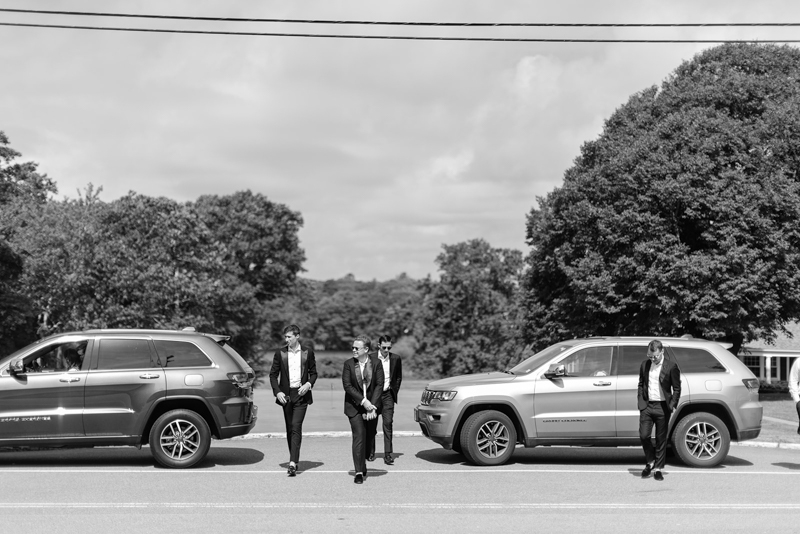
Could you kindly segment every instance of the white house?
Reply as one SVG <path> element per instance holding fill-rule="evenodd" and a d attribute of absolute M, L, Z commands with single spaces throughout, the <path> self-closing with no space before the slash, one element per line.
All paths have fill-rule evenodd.
<path fill-rule="evenodd" d="M 787 381 L 791 366 L 795 358 L 800 357 L 800 324 L 792 323 L 786 327 L 793 334 L 793 338 L 780 334 L 776 339 L 775 344 L 770 345 L 760 340 L 749 343 L 742 347 L 738 356 L 740 360 L 751 369 L 754 374 L 762 380 L 769 382 Z"/>

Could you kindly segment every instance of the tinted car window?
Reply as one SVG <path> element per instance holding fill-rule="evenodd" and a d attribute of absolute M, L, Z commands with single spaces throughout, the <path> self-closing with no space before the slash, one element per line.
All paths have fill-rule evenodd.
<path fill-rule="evenodd" d="M 620 354 L 617 366 L 617 375 L 638 375 L 640 367 L 642 362 L 647 359 L 647 352 L 648 348 L 645 344 L 644 346 L 620 346 Z"/>
<path fill-rule="evenodd" d="M 709 352 L 702 349 L 691 348 L 671 347 L 671 351 L 678 363 L 681 373 L 697 373 L 720 372 L 725 372 L 726 368 Z"/>
<path fill-rule="evenodd" d="M 103 339 L 99 341 L 97 369 L 106 370 L 133 369 L 149 368 L 153 366 L 151 359 L 150 347 L 147 340 L 141 339 Z"/>
<path fill-rule="evenodd" d="M 155 340 L 154 342 L 159 356 L 160 362 L 163 367 L 185 367 L 210 366 L 211 362 L 208 358 L 197 346 L 192 343 L 179 341 Z"/>
<path fill-rule="evenodd" d="M 591 347 L 580 350 L 568 356 L 559 362 L 559 365 L 564 365 L 567 376 L 574 377 L 605 376 L 609 376 L 611 372 L 611 364 L 613 349 L 610 345 L 600 347 Z"/>

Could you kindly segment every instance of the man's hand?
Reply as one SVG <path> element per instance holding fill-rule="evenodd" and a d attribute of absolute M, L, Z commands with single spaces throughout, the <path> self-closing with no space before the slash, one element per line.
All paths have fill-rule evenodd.
<path fill-rule="evenodd" d="M 279 392 L 276 397 L 279 402 L 283 405 L 285 405 L 287 401 L 288 400 L 286 396 L 283 392 Z"/>
<path fill-rule="evenodd" d="M 307 382 L 301 386 L 298 390 L 298 394 L 301 396 L 305 395 L 311 388 L 312 386 L 310 382 Z"/>
<path fill-rule="evenodd" d="M 372 420 L 377 418 L 377 412 L 373 410 L 374 411 L 369 411 L 365 414 L 363 416 L 365 420 Z"/>
<path fill-rule="evenodd" d="M 362 401 L 362 406 L 367 410 L 370 412 L 374 412 L 376 409 L 376 407 L 366 399 L 364 399 L 363 403 Z"/>

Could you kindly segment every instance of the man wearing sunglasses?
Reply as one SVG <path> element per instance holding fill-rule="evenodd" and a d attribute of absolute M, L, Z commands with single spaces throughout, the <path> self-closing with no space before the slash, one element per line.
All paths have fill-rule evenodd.
<path fill-rule="evenodd" d="M 647 478 L 654 469 L 654 480 L 663 481 L 662 469 L 665 465 L 668 425 L 671 414 L 678 405 L 681 391 L 680 372 L 676 362 L 666 357 L 662 344 L 659 340 L 654 340 L 649 343 L 647 357 L 642 363 L 639 376 L 637 397 L 640 416 L 639 433 L 647 464 L 641 474 L 641 478 Z M 651 440 L 651 436 L 654 424 L 656 443 L 654 448 Z"/>
<path fill-rule="evenodd" d="M 398 395 L 402 380 L 402 364 L 401 357 L 391 352 L 393 338 L 387 334 L 379 337 L 379 348 L 378 359 L 382 364 L 384 375 L 383 393 L 381 399 L 381 405 L 378 411 L 382 421 L 382 425 L 384 448 L 384 463 L 389 466 L 394 464 L 392 440 L 394 407 L 397 402 Z M 376 447 L 377 419 L 371 422 L 375 427 L 375 432 L 370 434 L 372 438 L 368 446 L 368 455 L 367 460 L 374 461 Z"/>
<path fill-rule="evenodd" d="M 366 336 L 362 335 L 354 338 L 352 347 L 353 357 L 344 362 L 342 373 L 343 388 L 345 392 L 344 403 L 344 413 L 348 417 L 352 433 L 352 451 L 354 466 L 354 483 L 362 484 L 367 476 L 366 460 L 368 444 L 375 438 L 370 433 L 376 427 L 370 423 L 376 419 L 382 393 L 382 387 L 384 382 L 383 367 L 375 356 L 369 352 L 370 346 L 370 339 Z"/>

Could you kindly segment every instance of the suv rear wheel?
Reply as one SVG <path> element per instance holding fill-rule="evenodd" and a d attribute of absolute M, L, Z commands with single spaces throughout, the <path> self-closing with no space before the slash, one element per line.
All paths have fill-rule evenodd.
<path fill-rule="evenodd" d="M 730 436 L 726 425 L 717 417 L 711 414 L 703 412 L 689 414 L 681 419 L 676 426 L 672 438 L 673 447 L 682 461 L 690 467 L 712 467 L 721 463 L 727 456 L 730 445 Z"/>
<path fill-rule="evenodd" d="M 209 427 L 204 418 L 193 411 L 180 409 L 167 412 L 158 418 L 151 428 L 149 439 L 149 443 L 152 454 L 158 463 L 166 467 L 175 468 L 187 468 L 193 466 L 204 459 L 208 452 L 211 439 Z"/>
<path fill-rule="evenodd" d="M 463 427 L 460 435 L 461 447 L 463 453 L 472 463 L 483 466 L 500 465 L 506 463 L 511 457 L 514 451 L 516 443 L 516 430 L 510 418 L 501 412 L 493 410 L 488 410 L 473 414 L 468 418 Z"/>

